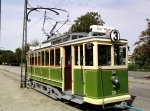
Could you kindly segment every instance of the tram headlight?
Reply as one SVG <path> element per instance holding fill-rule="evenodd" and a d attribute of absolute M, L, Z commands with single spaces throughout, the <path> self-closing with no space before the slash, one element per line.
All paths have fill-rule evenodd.
<path fill-rule="evenodd" d="M 117 75 L 113 75 L 112 77 L 112 81 L 114 84 L 118 84 L 119 82 L 119 77 Z"/>

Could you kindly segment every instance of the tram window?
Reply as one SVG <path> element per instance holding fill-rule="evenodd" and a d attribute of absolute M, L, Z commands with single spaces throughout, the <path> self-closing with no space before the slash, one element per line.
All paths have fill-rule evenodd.
<path fill-rule="evenodd" d="M 64 41 L 64 42 L 69 40 L 70 38 L 70 36 L 68 36 L 62 40 Z"/>
<path fill-rule="evenodd" d="M 83 38 L 85 36 L 83 35 L 79 35 L 79 38 Z"/>
<path fill-rule="evenodd" d="M 107 45 L 98 45 L 98 65 L 101 66 L 111 65 L 111 46 Z"/>
<path fill-rule="evenodd" d="M 85 65 L 88 66 L 93 66 L 93 44 L 91 43 L 87 43 L 89 44 L 85 44 Z"/>
<path fill-rule="evenodd" d="M 114 56 L 115 62 L 114 60 L 115 65 L 125 65 L 126 63 L 126 46 L 124 45 L 115 44 L 114 47 Z"/>
<path fill-rule="evenodd" d="M 31 65 L 32 61 L 32 54 L 30 54 L 30 59 L 29 57 L 30 60 L 29 65 Z"/>
<path fill-rule="evenodd" d="M 56 49 L 55 52 L 55 62 L 56 66 L 59 66 L 60 64 L 60 49 Z"/>
<path fill-rule="evenodd" d="M 40 54 L 42 53 L 38 52 L 38 65 L 41 65 L 41 63 L 40 60 L 41 62 L 40 57 L 41 55 Z"/>
<path fill-rule="evenodd" d="M 28 53 L 27 58 L 27 65 L 30 65 L 29 60 L 30 62 L 30 58 Z"/>
<path fill-rule="evenodd" d="M 49 64 L 49 51 L 48 50 L 44 53 L 46 53 L 46 66 L 50 65 Z"/>
<path fill-rule="evenodd" d="M 44 51 L 42 51 L 42 65 L 44 65 Z"/>
<path fill-rule="evenodd" d="M 75 39 L 77 39 L 77 35 L 72 35 L 72 40 Z"/>
<path fill-rule="evenodd" d="M 50 65 L 54 65 L 54 49 L 50 51 Z"/>
<path fill-rule="evenodd" d="M 35 52 L 35 65 L 37 65 L 37 52 Z"/>
<path fill-rule="evenodd" d="M 32 53 L 32 62 L 31 60 L 32 63 L 30 64 L 34 65 L 34 53 Z"/>
<path fill-rule="evenodd" d="M 78 65 L 78 46 L 75 46 L 75 65 Z"/>
<path fill-rule="evenodd" d="M 80 45 L 80 65 L 83 65 L 83 45 Z"/>

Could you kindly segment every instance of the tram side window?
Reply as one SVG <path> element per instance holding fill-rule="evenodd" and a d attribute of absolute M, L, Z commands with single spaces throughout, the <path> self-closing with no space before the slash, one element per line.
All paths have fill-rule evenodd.
<path fill-rule="evenodd" d="M 80 65 L 83 65 L 83 45 L 80 45 Z"/>
<path fill-rule="evenodd" d="M 75 46 L 75 65 L 78 65 L 78 46 Z"/>
<path fill-rule="evenodd" d="M 85 65 L 88 66 L 93 66 L 93 44 L 91 43 L 87 43 L 89 44 L 85 44 Z"/>
<path fill-rule="evenodd" d="M 49 64 L 49 51 L 44 52 L 46 53 L 46 66 L 50 65 Z"/>
<path fill-rule="evenodd" d="M 37 65 L 37 52 L 35 52 L 35 65 Z"/>
<path fill-rule="evenodd" d="M 44 64 L 44 51 L 42 51 L 42 67 Z"/>
<path fill-rule="evenodd" d="M 115 44 L 114 47 L 114 56 L 115 62 L 114 60 L 115 65 L 125 65 L 126 63 L 126 46 L 124 45 Z"/>
<path fill-rule="evenodd" d="M 32 54 L 30 54 L 29 60 L 30 58 L 29 65 L 31 65 L 32 61 Z"/>
<path fill-rule="evenodd" d="M 34 65 L 34 53 L 32 53 L 32 60 L 31 63 L 32 61 L 31 65 Z"/>
<path fill-rule="evenodd" d="M 107 45 L 98 45 L 98 65 L 101 66 L 111 65 L 111 46 Z"/>
<path fill-rule="evenodd" d="M 54 49 L 50 51 L 50 65 L 54 65 Z"/>
<path fill-rule="evenodd" d="M 55 62 L 56 66 L 60 66 L 60 49 L 56 49 L 55 52 L 55 57 L 56 55 L 55 59 Z"/>
<path fill-rule="evenodd" d="M 40 60 L 41 62 L 40 58 L 40 54 L 42 53 L 38 52 L 38 65 L 42 65 L 41 64 Z"/>

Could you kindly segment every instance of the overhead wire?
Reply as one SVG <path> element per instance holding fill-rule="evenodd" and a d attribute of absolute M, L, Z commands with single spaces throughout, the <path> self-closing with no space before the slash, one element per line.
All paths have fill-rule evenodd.
<path fill-rule="evenodd" d="M 50 8 L 49 9 L 57 11 L 55 12 L 60 11 L 68 13 L 67 14 L 67 19 L 64 21 L 59 21 L 55 19 L 48 17 L 47 18 L 46 8 L 45 11 L 44 16 L 43 16 L 31 25 L 28 29 L 29 30 L 35 25 L 43 18 L 44 18 L 42 31 L 43 31 L 46 36 L 50 35 L 46 32 L 45 28 L 45 25 L 46 21 L 53 27 L 51 31 L 50 31 L 51 33 L 53 29 L 53 31 L 56 29 L 55 33 L 56 32 L 60 34 L 59 31 L 65 24 L 68 25 L 73 25 L 71 24 L 67 24 L 68 21 L 70 21 L 69 18 L 69 12 L 65 10 L 57 8 Z M 67 0 L 62 0 L 56 4 L 55 7 L 59 6 Z M 62 24 L 57 30 L 56 26 L 57 24 Z M 30 8 L 35 8 L 33 7 L 28 3 L 30 2 L 27 3 Z M 50 22 L 51 21 L 49 20 L 54 21 L 56 22 L 54 26 L 54 24 Z"/>
<path fill-rule="evenodd" d="M 30 27 L 28 27 L 28 31 L 29 30 L 34 26 L 38 24 L 37 23 L 41 22 L 40 21 L 43 17 L 44 16 L 41 17 L 33 23 L 32 23 Z"/>

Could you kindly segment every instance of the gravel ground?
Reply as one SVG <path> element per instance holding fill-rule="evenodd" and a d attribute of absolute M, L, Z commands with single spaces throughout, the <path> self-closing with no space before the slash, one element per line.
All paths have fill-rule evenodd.
<path fill-rule="evenodd" d="M 10 75 L 5 75 L 5 73 L 9 73 L 1 70 L 0 71 L 0 96 L 0 111 L 68 111 L 73 110 L 73 108 L 69 109 L 68 107 L 64 107 L 64 105 L 60 105 L 60 103 L 56 103 L 58 102 L 54 100 L 50 98 L 49 98 L 46 96 L 36 92 L 35 90 L 31 89 L 21 89 L 19 85 L 20 84 L 18 80 L 9 76 Z"/>
<path fill-rule="evenodd" d="M 127 72 L 129 73 L 129 77 L 133 77 L 137 79 L 141 79 L 150 80 L 150 72 L 142 72 L 132 71 Z"/>

